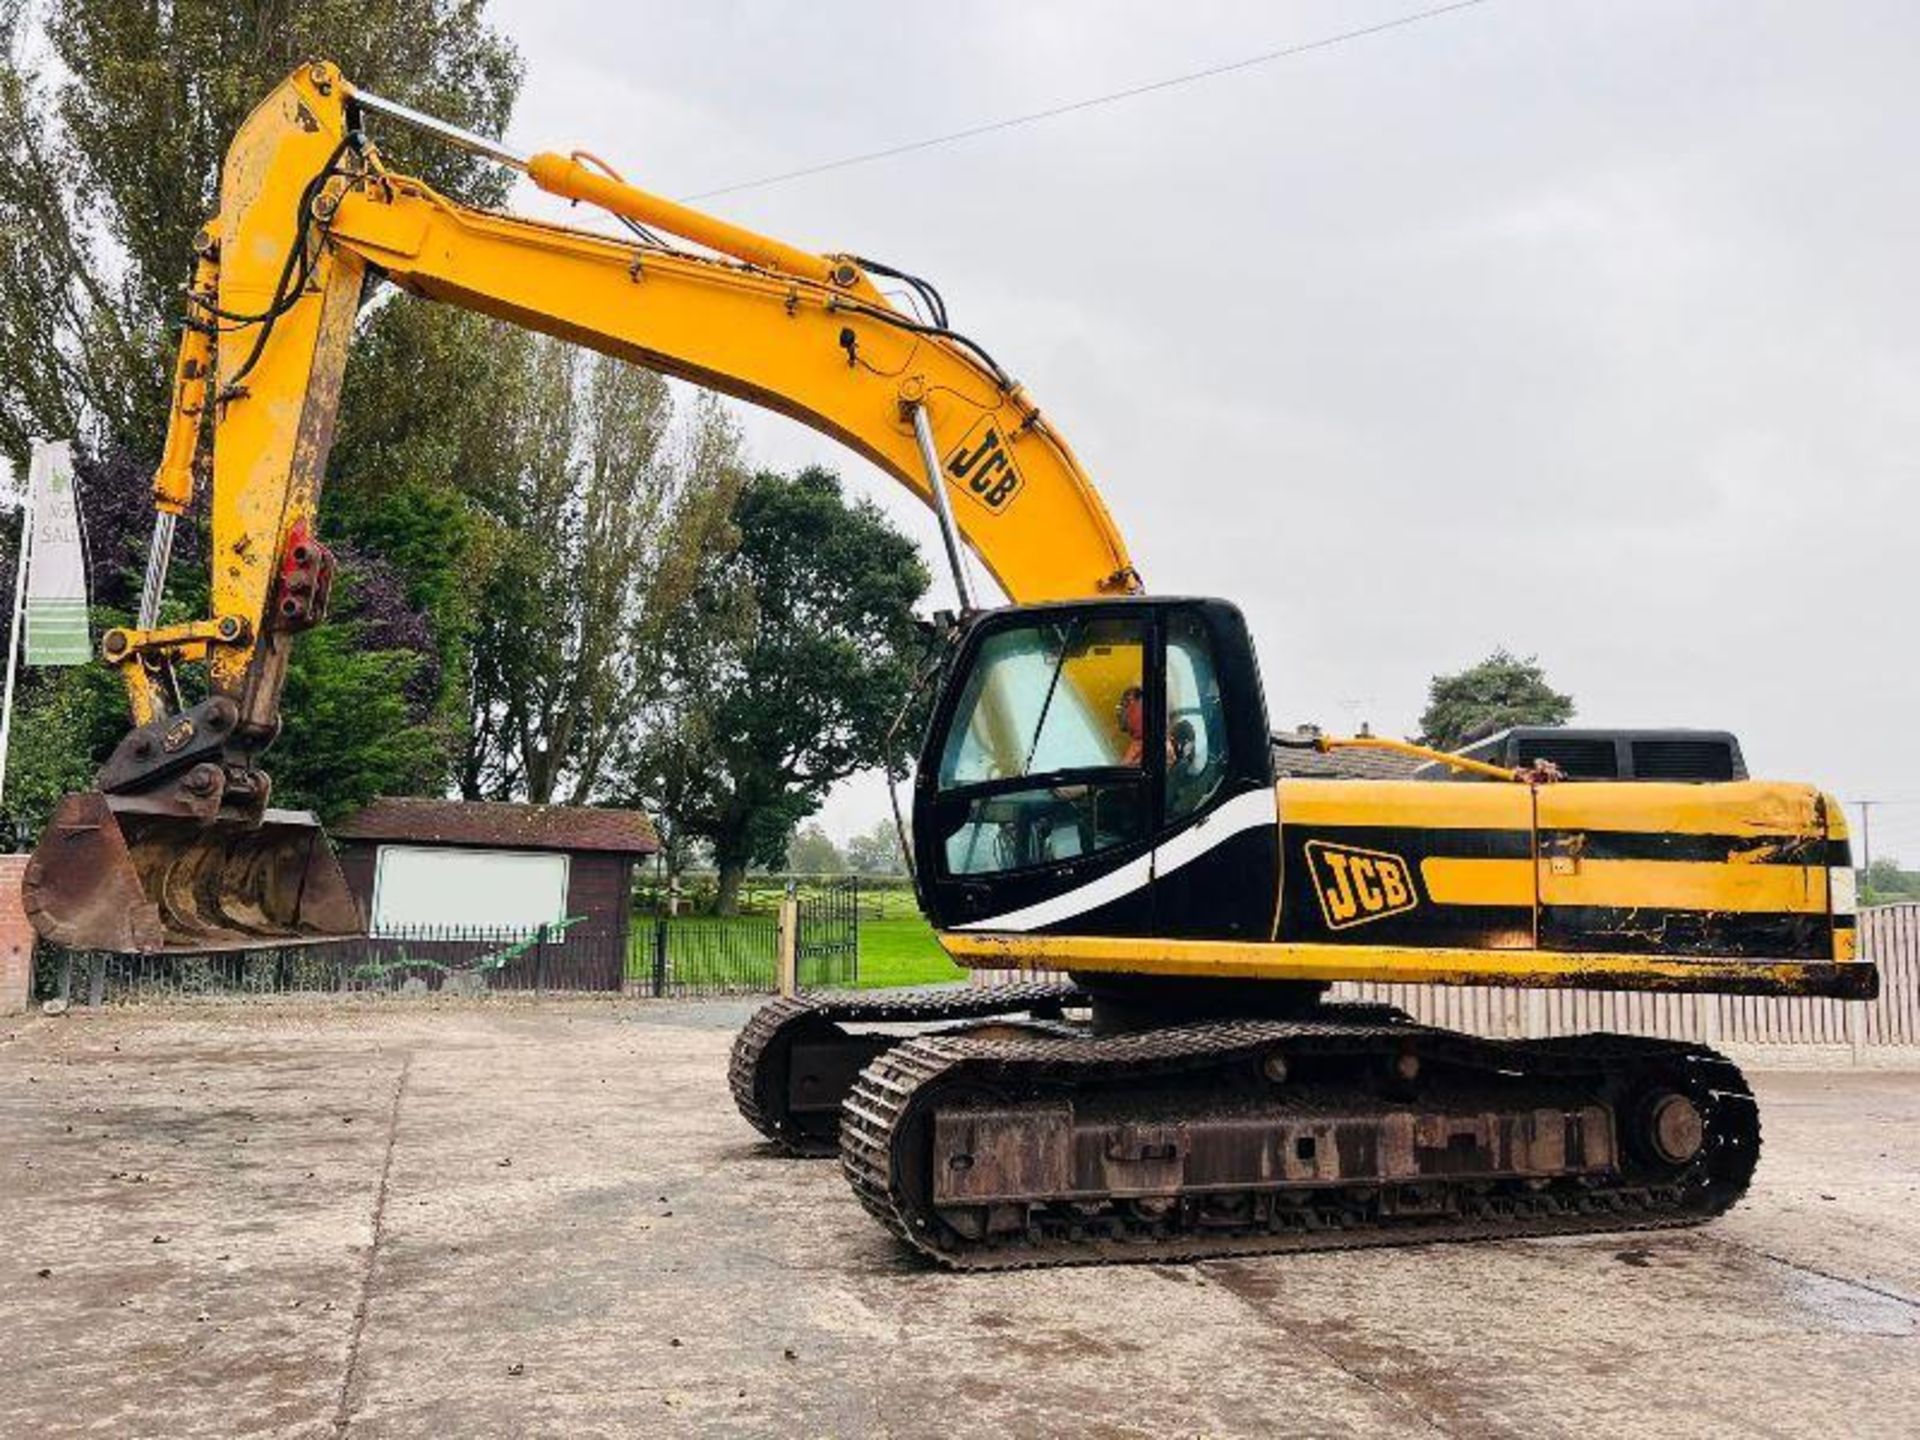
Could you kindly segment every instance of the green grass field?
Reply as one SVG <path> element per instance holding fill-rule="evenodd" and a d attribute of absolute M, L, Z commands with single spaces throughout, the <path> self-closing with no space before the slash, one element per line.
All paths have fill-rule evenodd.
<path fill-rule="evenodd" d="M 930 926 L 918 913 L 877 920 L 863 919 L 860 926 L 859 984 L 863 988 L 932 984 L 963 979 L 966 972 L 952 962 L 938 946 Z"/>
<path fill-rule="evenodd" d="M 966 973 L 945 956 L 909 890 L 875 890 L 860 894 L 858 985 L 863 989 L 943 983 L 963 979 Z M 676 983 L 715 988 L 727 985 L 772 987 L 774 919 L 766 913 L 735 917 L 683 916 L 670 921 L 669 950 Z M 652 972 L 653 923 L 651 917 L 636 915 L 628 963 L 629 978 L 643 982 Z"/>

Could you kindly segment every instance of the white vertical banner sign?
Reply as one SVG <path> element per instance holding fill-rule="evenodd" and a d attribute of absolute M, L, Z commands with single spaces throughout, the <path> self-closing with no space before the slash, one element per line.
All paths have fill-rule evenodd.
<path fill-rule="evenodd" d="M 31 512 L 23 505 L 15 557 L 13 590 L 8 599 L 7 649 L 4 664 L 4 690 L 0 692 L 0 801 L 4 799 L 11 730 L 13 703 L 25 586 L 26 553 L 31 527 Z M 0 455 L 0 475 L 10 488 L 12 477 L 11 461 Z"/>
<path fill-rule="evenodd" d="M 28 483 L 28 526 L 30 537 L 23 556 L 27 565 L 24 662 L 30 665 L 63 666 L 86 664 L 92 657 L 87 610 L 86 565 L 74 485 L 71 442 L 59 441 L 35 443 Z"/>

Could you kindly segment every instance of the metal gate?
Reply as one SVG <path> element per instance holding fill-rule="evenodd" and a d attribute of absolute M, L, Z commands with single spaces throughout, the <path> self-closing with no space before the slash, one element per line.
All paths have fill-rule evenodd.
<path fill-rule="evenodd" d="M 816 883 L 798 897 L 795 955 L 795 977 L 798 988 L 851 988 L 858 983 L 859 916 L 859 877 L 851 877 Z"/>
<path fill-rule="evenodd" d="M 657 914 L 646 927 L 646 953 L 629 971 L 632 990 L 658 997 L 686 998 L 765 993 L 776 987 L 779 920 L 773 914 L 744 914 L 732 917 L 694 915 L 670 918 Z"/>

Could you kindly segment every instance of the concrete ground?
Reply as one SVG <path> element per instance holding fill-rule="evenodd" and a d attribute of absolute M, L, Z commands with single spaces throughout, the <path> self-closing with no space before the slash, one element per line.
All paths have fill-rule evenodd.
<path fill-rule="evenodd" d="M 935 1273 L 901 1254 L 853 1203 L 833 1165 L 772 1158 L 732 1110 L 723 1070 L 744 1005 L 483 1003 L 457 1009 L 393 1003 L 349 1007 L 223 1006 L 0 1022 L 0 1435 L 1010 1434 L 1909 1435 L 1920 1433 L 1920 1073 L 1760 1074 L 1768 1147 L 1753 1195 L 1707 1230 L 1649 1236 L 978 1276 Z"/>

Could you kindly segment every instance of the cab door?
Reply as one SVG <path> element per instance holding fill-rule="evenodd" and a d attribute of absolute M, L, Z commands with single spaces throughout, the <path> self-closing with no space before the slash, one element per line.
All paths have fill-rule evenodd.
<path fill-rule="evenodd" d="M 1162 693 L 1165 735 L 1157 756 L 1163 773 L 1157 792 L 1154 880 L 1155 933 L 1172 938 L 1266 940 L 1272 938 L 1279 882 L 1278 828 L 1268 723 L 1257 668 L 1243 618 L 1235 607 L 1219 601 L 1189 601 L 1168 606 L 1161 615 Z"/>
<path fill-rule="evenodd" d="M 940 929 L 1103 935 L 1153 933 L 1152 871 L 1159 772 L 1146 763 L 1160 735 L 1128 730 L 1153 713 L 1157 642 L 1154 606 L 1148 601 L 1123 601 L 1007 610 L 979 618 L 963 642 L 932 721 L 916 777 L 914 827 L 917 881 L 923 906 Z"/>

